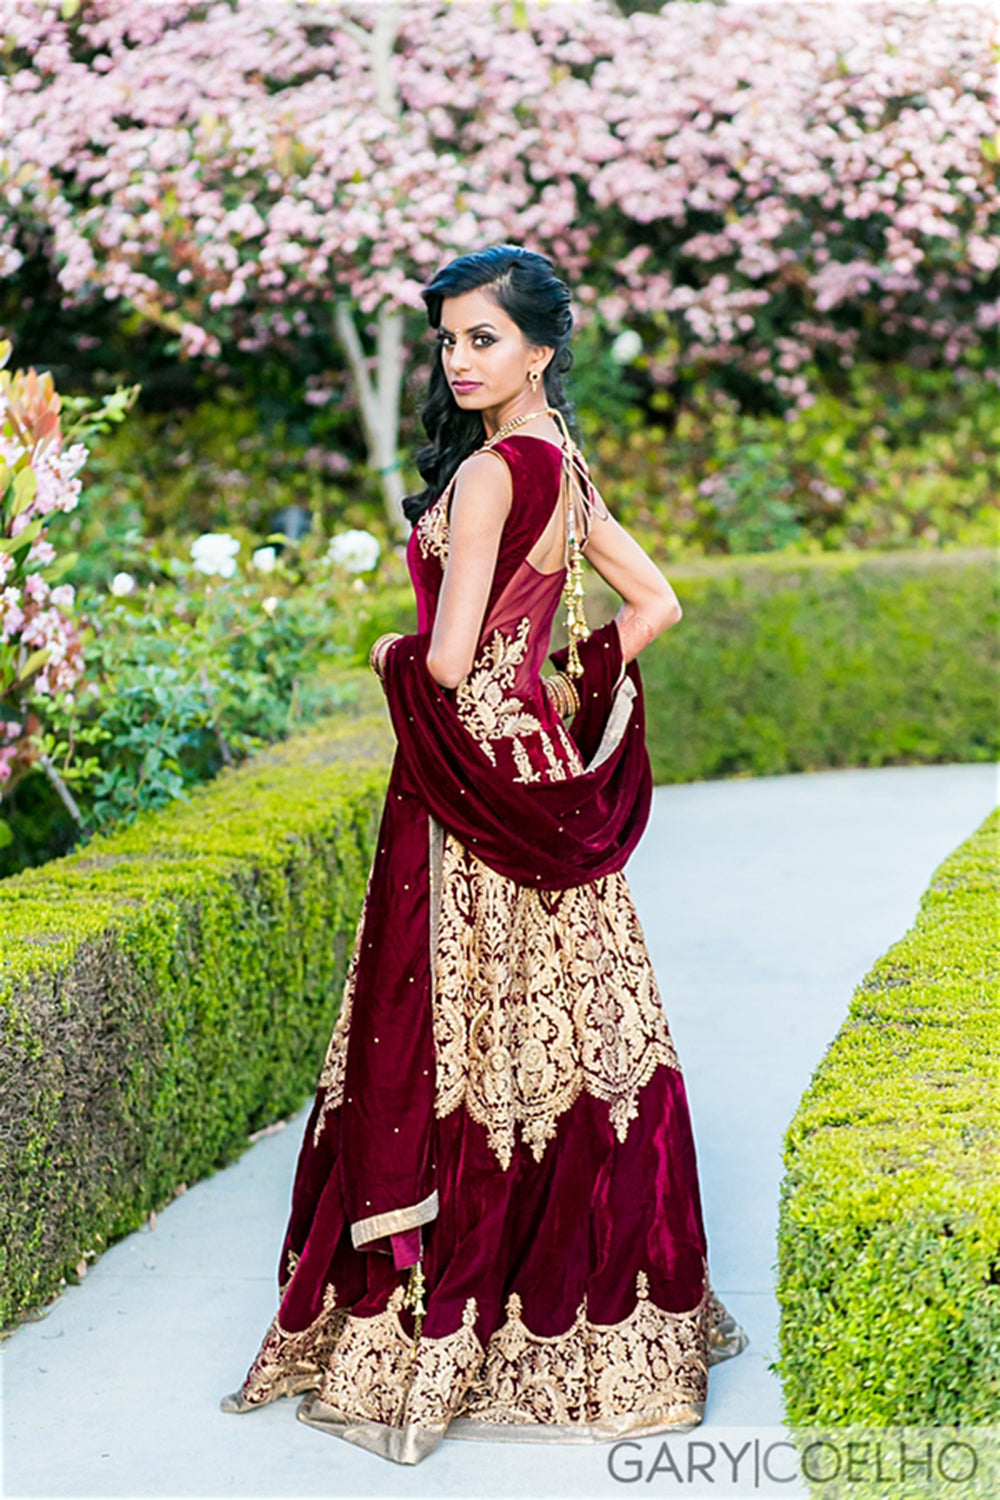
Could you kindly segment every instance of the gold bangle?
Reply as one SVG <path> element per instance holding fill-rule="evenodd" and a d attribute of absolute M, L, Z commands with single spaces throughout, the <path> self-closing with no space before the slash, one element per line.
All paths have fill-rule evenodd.
<path fill-rule="evenodd" d="M 383 674 L 381 659 L 381 651 L 392 643 L 402 638 L 401 632 L 388 632 L 379 637 L 373 644 L 369 653 L 369 665 L 381 682 Z"/>
<path fill-rule="evenodd" d="M 563 718 L 575 716 L 580 707 L 580 699 L 575 685 L 565 672 L 560 671 L 543 679 L 557 713 Z"/>

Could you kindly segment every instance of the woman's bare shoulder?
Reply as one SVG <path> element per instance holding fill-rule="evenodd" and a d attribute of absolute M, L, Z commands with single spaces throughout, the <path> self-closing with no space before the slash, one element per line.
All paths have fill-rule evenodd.
<path fill-rule="evenodd" d="M 513 491 L 510 471 L 504 458 L 492 448 L 482 448 L 464 459 L 456 472 L 453 515 L 457 507 L 466 508 L 471 505 L 492 510 L 502 509 L 505 515 L 509 510 L 512 501 Z"/>

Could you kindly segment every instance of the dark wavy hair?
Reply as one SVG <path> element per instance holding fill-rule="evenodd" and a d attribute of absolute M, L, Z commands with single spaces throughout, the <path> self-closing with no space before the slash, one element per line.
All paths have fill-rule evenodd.
<path fill-rule="evenodd" d="M 485 288 L 500 307 L 517 325 L 528 342 L 535 347 L 553 347 L 555 352 L 543 374 L 546 402 L 562 412 L 572 432 L 576 430 L 573 412 L 563 388 L 563 378 L 574 362 L 569 343 L 573 326 L 569 288 L 554 274 L 553 263 L 544 255 L 510 244 L 502 244 L 456 258 L 440 270 L 422 291 L 431 328 L 440 327 L 442 300 Z M 480 412 L 463 410 L 457 403 L 446 378 L 439 355 L 435 354 L 427 395 L 420 414 L 428 441 L 414 456 L 426 489 L 403 500 L 403 512 L 412 524 L 438 498 L 464 459 L 484 443 L 486 432 Z"/>

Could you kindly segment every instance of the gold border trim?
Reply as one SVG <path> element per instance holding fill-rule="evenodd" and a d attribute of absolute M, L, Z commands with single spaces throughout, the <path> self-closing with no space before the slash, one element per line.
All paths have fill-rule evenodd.
<path fill-rule="evenodd" d="M 445 1434 L 443 1430 L 411 1424 L 399 1427 L 367 1419 L 352 1418 L 314 1395 L 304 1397 L 296 1411 L 297 1419 L 319 1430 L 340 1438 L 379 1456 L 400 1464 L 416 1464 L 437 1447 Z"/>
<path fill-rule="evenodd" d="M 439 1212 L 439 1198 L 437 1188 L 429 1196 L 412 1206 L 383 1213 L 355 1222 L 351 1226 L 352 1246 L 357 1249 L 374 1240 L 426 1224 L 436 1218 Z"/>
<path fill-rule="evenodd" d="M 452 1419 L 445 1433 L 446 1438 L 478 1441 L 531 1443 L 594 1444 L 614 1442 L 625 1436 L 644 1437 L 670 1432 L 688 1432 L 703 1422 L 706 1403 L 701 1401 L 680 1403 L 637 1413 L 626 1413 L 594 1423 L 566 1424 L 522 1422 L 498 1423 L 457 1416 Z"/>
<path fill-rule="evenodd" d="M 612 705 L 599 746 L 591 760 L 585 768 L 586 772 L 592 772 L 607 760 L 620 743 L 631 718 L 634 701 L 637 695 L 635 686 L 631 679 L 626 676 L 616 689 Z"/>

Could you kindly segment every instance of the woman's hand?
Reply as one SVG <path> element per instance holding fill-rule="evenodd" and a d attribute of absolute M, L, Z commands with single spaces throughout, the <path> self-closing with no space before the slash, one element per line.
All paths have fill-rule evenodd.
<path fill-rule="evenodd" d="M 493 580 L 501 537 L 513 497 L 509 469 L 500 455 L 488 449 L 468 457 L 458 469 L 451 511 L 449 550 L 426 661 L 429 674 L 444 688 L 456 688 L 472 667 Z"/>

